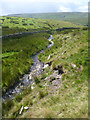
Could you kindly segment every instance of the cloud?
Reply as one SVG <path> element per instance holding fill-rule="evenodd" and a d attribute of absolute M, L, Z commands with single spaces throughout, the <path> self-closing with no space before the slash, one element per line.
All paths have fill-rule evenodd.
<path fill-rule="evenodd" d="M 70 8 L 62 6 L 61 5 L 57 11 L 58 12 L 72 12 L 72 10 Z"/>
<path fill-rule="evenodd" d="M 90 0 L 2 0 L 0 1 L 2 8 L 2 14 L 11 14 L 26 13 L 43 13 L 47 12 L 45 13 L 50 12 L 78 12 L 87 11 L 88 1 Z"/>
<path fill-rule="evenodd" d="M 3 2 L 9 3 L 13 3 L 17 2 L 20 3 L 25 2 L 23 3 L 27 2 L 25 3 L 38 2 L 54 2 L 57 3 L 55 2 L 60 3 L 76 3 L 77 4 L 85 2 L 83 3 L 88 2 L 90 1 L 88 0 L 1 0 L 1 4 Z"/>
<path fill-rule="evenodd" d="M 82 6 L 78 7 L 78 11 L 84 12 L 88 12 L 88 6 L 86 5 L 84 6 Z"/>
<path fill-rule="evenodd" d="M 88 10 L 88 0 L 84 1 L 85 0 L 82 0 L 82 3 L 81 0 L 78 1 L 76 0 L 75 1 L 69 0 L 67 3 L 66 0 L 65 0 L 60 3 L 59 4 L 57 12 L 87 12 Z M 86 3 L 86 1 L 87 1 L 87 2 Z"/>

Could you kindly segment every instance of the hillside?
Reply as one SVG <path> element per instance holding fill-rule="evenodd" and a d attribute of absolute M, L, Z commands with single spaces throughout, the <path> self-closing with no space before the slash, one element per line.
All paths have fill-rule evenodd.
<path fill-rule="evenodd" d="M 34 76 L 34 82 L 30 87 L 25 89 L 23 93 L 19 95 L 12 101 L 7 100 L 7 104 L 3 103 L 3 117 L 14 118 L 50 118 L 48 119 L 55 118 L 87 118 L 88 116 L 88 40 L 87 29 L 81 29 L 79 30 L 70 30 L 58 31 L 57 33 L 55 30 L 52 34 L 54 39 L 52 40 L 54 44 L 51 48 L 47 49 L 42 53 L 39 56 L 39 60 L 41 60 L 44 64 L 45 65 L 49 64 L 48 65 L 44 70 L 42 74 L 38 76 Z M 20 111 L 22 107 L 22 105 L 24 107 L 25 107 L 20 115 Z M 44 36 L 48 38 L 50 34 Z M 13 40 L 9 40 L 11 41 L 10 44 Z M 10 49 L 13 49 L 13 45 L 12 48 Z M 25 41 L 24 44 L 26 44 Z M 7 47 L 3 48 L 6 49 L 6 48 Z"/>
<path fill-rule="evenodd" d="M 53 30 L 58 29 L 64 27 L 82 27 L 82 25 L 78 25 L 68 22 L 57 20 L 40 19 L 32 18 L 15 17 L 9 17 L 3 16 L 5 17 L 1 17 L 2 29 L 2 35 L 6 35 L 15 33 L 24 32 L 31 32 L 40 31 Z"/>
<path fill-rule="evenodd" d="M 25 14 L 15 14 L 13 16 L 13 14 L 9 16 L 12 16 L 25 17 L 30 18 L 34 18 L 49 19 L 60 20 L 67 21 L 77 24 L 88 25 L 88 13 L 86 12 L 62 12 L 58 13 L 39 13 Z"/>

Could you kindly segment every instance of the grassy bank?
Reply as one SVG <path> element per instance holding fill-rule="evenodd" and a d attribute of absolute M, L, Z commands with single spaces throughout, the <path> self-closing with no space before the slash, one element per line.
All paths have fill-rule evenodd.
<path fill-rule="evenodd" d="M 4 117 L 9 117 L 16 118 L 14 117 L 21 118 L 87 118 L 88 116 L 88 45 L 87 30 L 66 30 L 68 31 L 56 32 L 53 34 L 54 40 L 53 38 L 54 46 L 39 55 L 39 59 L 45 63 L 47 63 L 51 62 L 51 65 L 49 66 L 45 69 L 43 74 L 35 78 L 34 87 L 34 89 L 29 89 L 27 94 L 22 97 L 23 98 L 19 100 L 21 101 L 14 100 L 11 105 L 12 107 L 10 108 L 8 112 L 7 109 L 3 109 Z M 54 76 L 52 76 L 57 68 L 59 67 L 57 66 L 61 66 L 64 73 L 62 75 L 62 81 L 59 86 L 59 87 L 52 84 L 52 80 L 57 82 L 59 80 L 55 78 L 55 74 Z M 20 116 L 19 112 L 21 108 L 21 106 L 28 106 L 28 110 L 23 110 L 22 114 Z M 50 58 L 48 61 L 47 59 L 50 54 Z"/>
<path fill-rule="evenodd" d="M 46 48 L 47 47 L 49 43 L 47 39 L 47 36 L 50 36 L 46 33 L 40 34 L 35 33 L 37 34 L 28 35 L 20 37 L 9 38 L 9 39 L 7 38 L 2 40 L 2 67 L 3 65 L 2 73 L 3 77 L 2 82 L 3 93 L 4 92 L 14 84 L 26 73 L 27 73 L 33 63 L 32 56 L 34 55 L 41 50 Z"/>

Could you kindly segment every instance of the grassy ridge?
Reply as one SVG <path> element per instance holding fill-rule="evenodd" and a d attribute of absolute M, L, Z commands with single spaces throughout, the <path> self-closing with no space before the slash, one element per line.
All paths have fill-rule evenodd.
<path fill-rule="evenodd" d="M 88 116 L 88 45 L 87 30 L 68 30 L 64 31 L 56 32 L 53 34 L 54 40 L 53 38 L 54 46 L 52 47 L 48 50 L 46 50 L 44 54 L 42 52 L 39 56 L 39 59 L 43 61 L 45 63 L 52 61 L 53 61 L 51 65 L 52 66 L 48 66 L 42 75 L 35 79 L 34 89 L 30 91 L 29 89 L 29 93 L 26 96 L 21 98 L 19 102 L 14 101 L 9 105 L 13 107 L 8 111 L 4 109 L 5 114 L 3 116 L 11 118 L 9 117 L 16 118 L 14 117 L 21 118 L 70 118 L 87 118 Z M 48 77 L 53 74 L 55 69 L 58 65 L 62 66 L 64 73 L 62 76 L 62 82 L 59 88 L 57 86 L 57 90 L 52 88 L 54 87 L 50 81 L 54 79 L 52 78 L 48 78 Z M 23 115 L 19 115 L 19 111 L 20 111 L 22 105 L 24 106 L 28 106 L 29 108 L 28 110 L 24 110 L 22 114 Z M 8 103 L 6 107 L 4 105 L 4 108 L 8 108 Z M 50 58 L 48 61 L 47 59 L 50 54 Z M 55 79 L 54 80 L 58 80 L 54 78 Z M 67 38 L 68 35 L 68 40 Z"/>
<path fill-rule="evenodd" d="M 5 17 L 1 17 L 2 27 L 2 35 L 13 34 L 13 33 L 26 32 L 31 31 L 29 32 L 40 31 L 53 30 L 64 27 L 83 27 L 80 25 L 76 25 L 72 23 L 68 22 L 60 21 L 61 20 L 56 20 L 40 19 L 31 18 L 15 17 L 9 17 L 3 16 Z"/>
<path fill-rule="evenodd" d="M 13 16 L 26 17 L 30 18 L 28 17 L 32 18 L 30 17 L 34 18 L 47 19 L 61 20 L 66 21 L 67 21 L 77 24 L 88 25 L 88 13 L 86 12 L 61 12 L 57 13 L 39 13 L 25 14 L 21 14 L 17 15 L 19 14 L 15 15 L 10 15 Z"/>
<path fill-rule="evenodd" d="M 48 36 L 44 33 L 42 34 L 34 34 L 25 36 L 18 38 L 20 37 L 16 38 L 9 38 L 9 39 L 7 38 L 2 40 L 2 63 L 3 67 L 2 72 L 3 77 L 2 84 L 3 92 L 7 91 L 5 90 L 7 89 L 14 85 L 13 84 L 17 82 L 21 76 L 27 72 L 28 72 L 28 71 L 33 63 L 33 61 L 31 57 L 33 55 L 41 50 L 46 48 L 48 45 L 48 41 L 46 36 Z"/>

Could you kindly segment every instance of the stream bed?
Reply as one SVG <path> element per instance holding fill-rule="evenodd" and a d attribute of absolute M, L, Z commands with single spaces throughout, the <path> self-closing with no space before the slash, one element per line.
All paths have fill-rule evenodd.
<path fill-rule="evenodd" d="M 33 59 L 34 64 L 31 66 L 30 71 L 29 73 L 24 75 L 22 79 L 16 84 L 12 87 L 14 88 L 8 90 L 5 94 L 5 95 L 2 96 L 2 101 L 5 101 L 8 97 L 9 100 L 13 100 L 14 99 L 16 95 L 21 94 L 21 93 L 23 90 L 24 89 L 32 85 L 34 81 L 34 80 L 33 76 L 38 75 L 39 75 L 43 72 L 44 64 L 44 62 L 43 64 L 40 60 L 39 62 L 38 55 L 43 52 L 45 51 L 43 50 L 39 51 L 41 52 L 36 53 L 36 55 L 32 57 Z M 47 49 L 48 49 L 54 45 L 54 42 L 52 40 L 53 38 L 51 34 L 48 40 L 52 43 L 48 45 Z"/>

